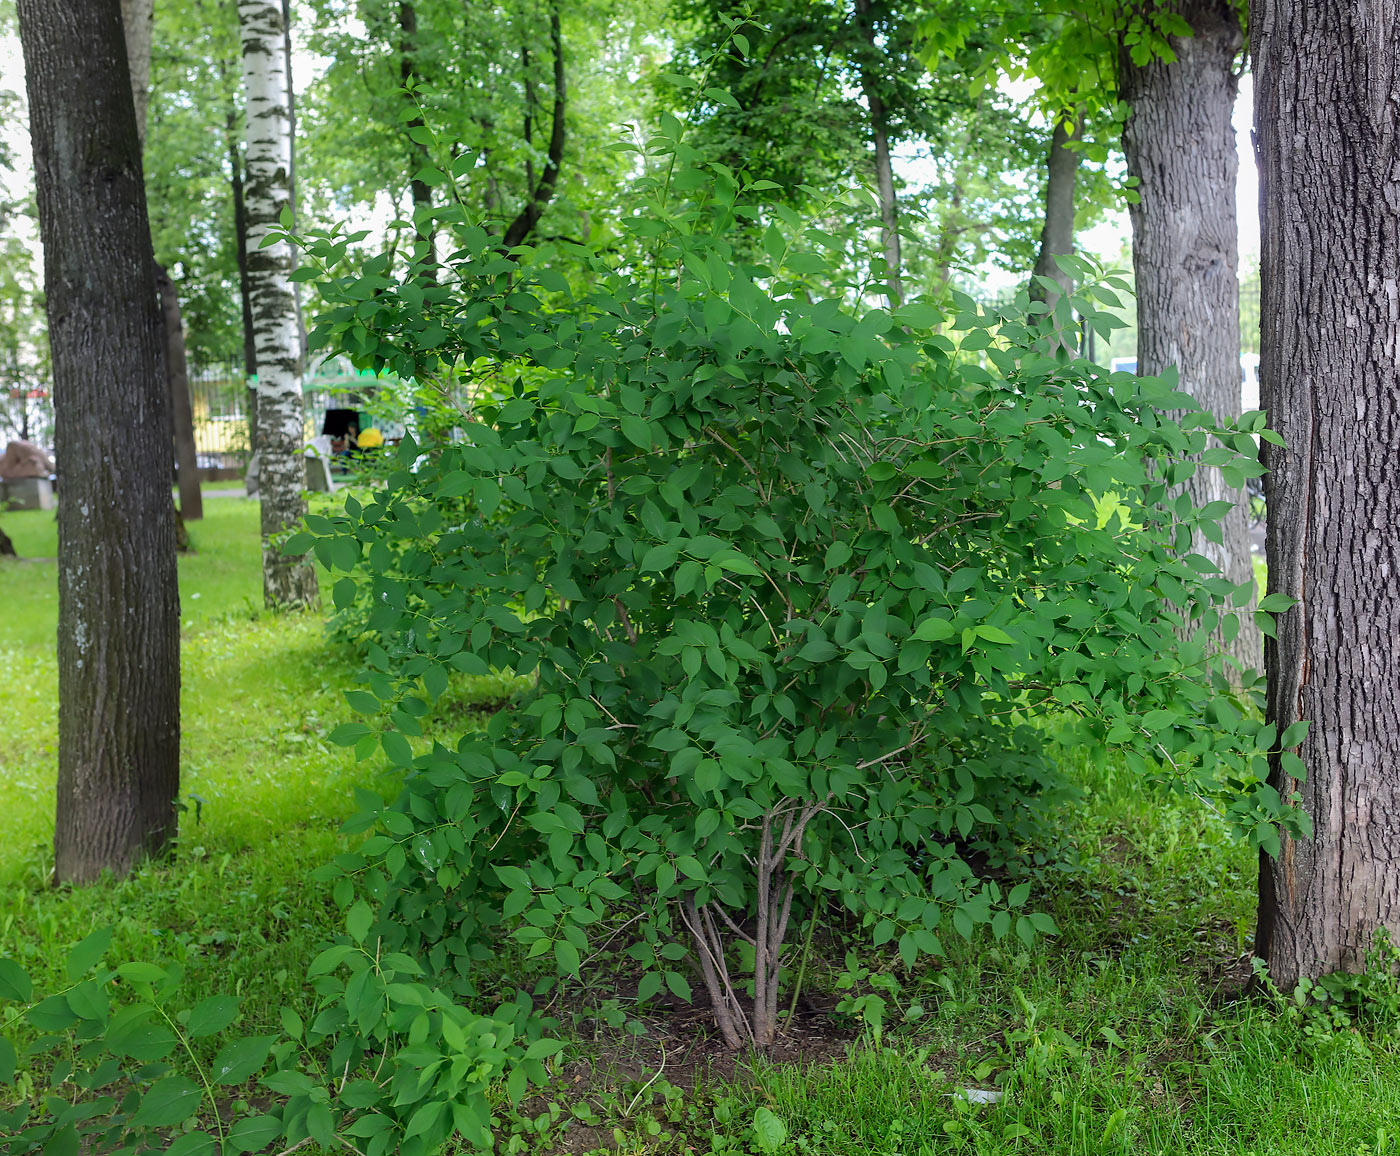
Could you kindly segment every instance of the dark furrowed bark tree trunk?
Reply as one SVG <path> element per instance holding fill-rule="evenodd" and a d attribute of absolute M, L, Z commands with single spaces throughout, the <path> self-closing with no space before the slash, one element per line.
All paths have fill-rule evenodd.
<path fill-rule="evenodd" d="M 1272 425 L 1286 440 L 1286 449 L 1266 445 L 1269 589 L 1299 599 L 1299 605 L 1277 617 L 1277 640 L 1267 643 L 1268 719 L 1282 731 L 1300 718 L 1312 723 L 1298 751 L 1307 775 L 1302 782 L 1275 757 L 1271 781 L 1286 798 L 1297 790 L 1315 828 L 1312 840 L 1283 839 L 1278 860 L 1262 859 L 1260 917 L 1256 948 L 1281 988 L 1336 970 L 1359 970 L 1377 928 L 1400 940 L 1400 699 L 1400 491 L 1394 482 L 1400 453 L 1400 374 L 1396 362 L 1400 307 L 1400 194 L 1393 179 L 1400 157 L 1400 4 L 1395 0 L 1269 0 L 1255 3 L 1250 24 L 1255 54 L 1257 151 L 1261 174 L 1263 287 L 1261 387 Z"/>
<path fill-rule="evenodd" d="M 1039 252 L 1033 270 L 1034 277 L 1050 277 L 1060 288 L 1053 292 L 1041 282 L 1032 279 L 1030 294 L 1032 300 L 1045 302 L 1053 310 L 1060 297 L 1072 291 L 1073 277 L 1060 269 L 1054 257 L 1073 254 L 1075 233 L 1075 187 L 1082 153 L 1070 146 L 1079 140 L 1082 132 L 1082 111 L 1056 118 L 1047 159 L 1047 177 L 1045 203 L 1045 219 L 1041 235 Z"/>
<path fill-rule="evenodd" d="M 154 265 L 156 283 L 160 296 L 170 404 L 172 443 L 175 454 L 180 495 L 180 508 L 177 514 L 177 543 L 180 550 L 185 550 L 188 540 L 183 522 L 202 518 L 202 501 L 199 483 L 183 332 L 178 297 L 164 267 L 158 261 Z M 154 8 L 153 0 L 121 0 L 123 24 L 138 135 L 144 152 L 150 80 Z"/>
<path fill-rule="evenodd" d="M 18 7 L 30 108 L 54 382 L 57 456 L 63 476 L 59 494 L 59 756 L 54 874 L 59 881 L 88 882 L 106 868 L 123 873 L 145 852 L 159 852 L 175 834 L 179 774 L 179 616 L 166 383 L 138 134 L 118 0 L 20 0 Z"/>
<path fill-rule="evenodd" d="M 866 100 L 875 155 L 878 200 L 881 218 L 881 237 L 887 272 L 888 302 L 891 308 L 899 307 L 903 299 L 901 246 L 898 228 L 898 209 L 894 186 L 888 132 L 887 110 L 876 83 L 878 45 L 873 21 L 871 0 L 855 0 L 856 19 L 866 56 L 861 63 L 860 72 L 863 94 Z"/>
<path fill-rule="evenodd" d="M 180 503 L 179 514 L 184 522 L 199 520 L 203 517 L 201 492 L 185 344 L 179 298 L 173 283 L 164 267 L 156 264 L 156 280 L 161 302 L 165 351 Z"/>
<path fill-rule="evenodd" d="M 558 4 L 551 7 L 550 18 L 550 35 L 553 54 L 553 112 L 550 138 L 544 168 L 536 185 L 530 190 L 524 207 L 506 229 L 501 243 L 508 249 L 523 243 L 533 231 L 556 189 L 566 140 L 567 85 L 562 45 L 562 30 Z"/>
<path fill-rule="evenodd" d="M 1120 57 L 1120 90 L 1132 108 L 1122 136 L 1130 174 L 1139 179 L 1140 202 L 1130 207 L 1138 304 L 1138 371 L 1155 375 L 1173 364 L 1179 368 L 1181 389 L 1218 416 L 1237 417 L 1241 411 L 1238 266 L 1235 185 L 1238 163 L 1231 118 L 1237 87 L 1234 65 L 1243 39 L 1233 0 L 1180 0 L 1172 6 L 1195 30 L 1191 38 L 1171 37 L 1177 61 L 1133 65 L 1125 48 Z M 1246 494 L 1226 486 L 1217 468 L 1199 467 L 1185 488 L 1196 507 L 1221 499 L 1235 504 L 1221 521 L 1223 544 L 1195 535 L 1191 549 L 1211 561 L 1233 585 L 1253 584 Z M 1247 670 L 1258 670 L 1262 662 L 1262 638 L 1252 616 L 1253 600 L 1238 612 L 1239 632 L 1230 643 L 1217 631 L 1214 644 Z"/>

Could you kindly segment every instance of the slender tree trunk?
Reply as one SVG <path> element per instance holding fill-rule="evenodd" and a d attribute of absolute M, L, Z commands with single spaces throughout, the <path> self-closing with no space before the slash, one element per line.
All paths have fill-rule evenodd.
<path fill-rule="evenodd" d="M 1241 411 L 1237 229 L 1235 187 L 1238 164 L 1231 118 L 1237 87 L 1234 67 L 1243 39 L 1234 0 L 1181 0 L 1173 6 L 1194 30 L 1194 36 L 1170 38 L 1176 61 L 1134 65 L 1123 50 L 1119 85 L 1132 110 L 1122 135 L 1130 174 L 1139 179 L 1140 202 L 1130 207 L 1138 304 L 1138 372 L 1153 374 L 1177 365 L 1182 389 L 1219 417 L 1237 417 Z M 1217 468 L 1199 467 L 1185 489 L 1197 507 L 1222 499 L 1234 505 L 1222 520 L 1223 543 L 1196 536 L 1190 548 L 1216 565 L 1234 585 L 1253 584 L 1245 491 L 1227 487 Z M 1240 630 L 1230 643 L 1218 631 L 1214 644 L 1246 669 L 1257 670 L 1262 662 L 1262 638 L 1252 618 L 1253 600 L 1239 614 Z"/>
<path fill-rule="evenodd" d="M 144 149 L 148 116 L 154 10 L 154 0 L 120 0 L 130 79 L 139 141 Z"/>
<path fill-rule="evenodd" d="M 537 184 L 528 190 L 526 204 L 507 228 L 503 237 L 503 246 L 508 249 L 524 243 L 535 227 L 556 190 L 566 138 L 565 132 L 567 100 L 566 74 L 563 53 L 561 20 L 558 5 L 554 4 L 550 12 L 550 34 L 553 57 L 553 111 L 550 137 L 544 168 Z"/>
<path fill-rule="evenodd" d="M 203 519 L 202 494 L 200 486 L 184 335 L 178 294 L 165 268 L 156 264 L 156 277 L 162 308 L 168 383 L 170 392 L 181 518 L 186 522 Z"/>
<path fill-rule="evenodd" d="M 243 165 L 237 142 L 237 114 L 230 110 L 228 128 L 228 144 L 235 231 L 236 258 L 238 270 L 243 336 L 243 362 L 245 376 L 248 382 L 245 406 L 250 458 L 257 452 L 257 392 L 253 380 L 257 372 L 257 362 L 251 301 L 251 288 L 248 269 L 247 234 L 248 229 L 244 188 Z"/>
<path fill-rule="evenodd" d="M 415 174 L 431 163 L 426 146 L 409 136 L 409 165 L 411 176 L 410 186 L 417 247 L 415 262 L 420 266 L 422 280 L 435 281 L 435 231 L 431 220 L 432 202 L 431 186 Z M 417 108 L 417 98 L 412 91 L 418 80 L 416 61 L 418 46 L 418 28 L 416 7 L 407 0 L 401 0 L 398 9 L 400 35 L 400 76 L 407 102 L 412 113 L 405 127 L 406 134 L 426 126 Z"/>
<path fill-rule="evenodd" d="M 298 218 L 297 149 L 297 110 L 292 69 L 293 52 L 291 34 L 292 25 L 290 0 L 281 0 L 282 33 L 285 68 L 285 86 L 288 126 L 287 171 L 288 204 L 294 229 Z M 298 346 L 298 374 L 304 373 L 307 363 L 309 344 L 303 309 L 301 284 L 293 281 L 291 287 L 295 311 Z"/>
<path fill-rule="evenodd" d="M 87 882 L 106 869 L 125 873 L 142 853 L 163 850 L 175 832 L 179 773 L 179 613 L 165 372 L 138 135 L 119 0 L 20 0 L 18 7 L 31 119 L 55 394 L 56 453 L 63 476 L 59 494 L 59 719 L 55 878 Z"/>
<path fill-rule="evenodd" d="M 1054 292 L 1040 281 L 1032 280 L 1030 294 L 1032 300 L 1045 302 L 1052 311 L 1062 296 L 1070 293 L 1073 287 L 1073 277 L 1059 267 L 1055 257 L 1073 254 L 1075 246 L 1075 189 L 1081 153 L 1070 146 L 1079 141 L 1083 128 L 1082 111 L 1078 110 L 1070 116 L 1059 116 L 1055 122 L 1048 156 L 1044 224 L 1042 229 L 1039 252 L 1033 270 L 1034 277 L 1049 277 L 1059 287 Z"/>
<path fill-rule="evenodd" d="M 270 607 L 313 606 L 318 599 L 317 576 L 308 558 L 282 555 L 278 544 L 305 516 L 303 399 L 298 369 L 300 360 L 294 303 L 290 288 L 291 251 L 286 242 L 264 247 L 264 240 L 277 226 L 280 213 L 288 204 L 289 137 L 281 8 L 277 0 L 239 0 L 239 15 L 243 46 L 248 136 L 246 163 L 247 256 L 258 372 L 258 449 L 265 603 Z"/>
<path fill-rule="evenodd" d="M 856 18 L 863 44 L 863 56 L 860 69 L 861 84 L 868 111 L 875 154 L 877 189 L 881 221 L 881 240 L 886 263 L 887 298 L 891 309 L 899 306 L 903 299 L 901 247 L 898 226 L 898 210 L 894 184 L 888 134 L 888 122 L 886 106 L 878 91 L 877 62 L 879 51 L 870 0 L 855 0 Z"/>
<path fill-rule="evenodd" d="M 1400 288 L 1400 197 L 1393 177 L 1400 162 L 1400 8 L 1397 0 L 1269 0 L 1255 3 L 1250 24 L 1256 63 L 1256 134 L 1262 193 L 1262 390 L 1272 426 L 1285 438 L 1286 449 L 1266 445 L 1269 587 L 1300 602 L 1277 618 L 1277 639 L 1267 644 L 1268 719 L 1282 731 L 1301 718 L 1311 720 L 1307 738 L 1298 746 L 1306 781 L 1275 758 L 1271 781 L 1286 798 L 1298 791 L 1315 830 L 1312 840 L 1283 839 L 1278 860 L 1262 860 L 1260 918 L 1256 949 L 1281 987 L 1337 970 L 1360 970 L 1375 931 L 1383 927 L 1400 943 L 1400 586 L 1400 491 L 1394 482 L 1400 454 Z"/>
<path fill-rule="evenodd" d="M 202 518 L 202 506 L 186 367 L 184 338 L 178 297 L 165 269 L 157 262 L 154 267 L 160 298 L 171 406 L 172 440 L 177 465 L 181 507 L 177 513 L 177 539 L 188 541 L 183 522 Z M 139 138 L 144 152 L 149 99 L 154 8 L 153 0 L 121 0 L 124 35 Z"/>

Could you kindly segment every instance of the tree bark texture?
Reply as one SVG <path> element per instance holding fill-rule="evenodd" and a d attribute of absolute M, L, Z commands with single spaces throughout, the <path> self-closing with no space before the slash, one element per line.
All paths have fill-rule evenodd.
<path fill-rule="evenodd" d="M 288 163 L 287 172 L 288 202 L 294 229 L 298 218 L 297 110 L 292 69 L 293 54 L 291 0 L 280 0 L 282 19 L 282 36 L 285 70 L 285 86 L 288 123 Z M 310 339 L 305 325 L 301 284 L 293 281 L 291 285 L 297 328 L 298 350 L 298 374 L 304 374 L 307 365 Z"/>
<path fill-rule="evenodd" d="M 862 42 L 863 55 L 860 70 L 862 88 L 867 106 L 875 155 L 878 202 L 881 218 L 881 243 L 886 262 L 887 297 L 890 308 L 898 308 L 903 299 L 901 246 L 898 228 L 898 209 L 894 185 L 888 133 L 888 121 L 886 105 L 879 93 L 877 79 L 878 44 L 870 0 L 855 0 L 856 19 Z"/>
<path fill-rule="evenodd" d="M 247 254 L 247 223 L 243 173 L 243 162 L 237 141 L 237 114 L 230 110 L 227 137 L 230 166 L 235 233 L 236 258 L 238 268 L 241 312 L 243 332 L 243 360 L 245 376 L 249 384 L 245 404 L 248 433 L 248 449 L 250 457 L 257 452 L 257 392 L 254 382 L 257 366 Z"/>
<path fill-rule="evenodd" d="M 148 116 L 154 12 L 154 0 L 121 0 L 121 8 L 131 86 L 139 141 L 144 148 Z"/>
<path fill-rule="evenodd" d="M 426 145 L 412 139 L 411 134 L 408 138 L 408 160 L 411 176 L 410 186 L 417 251 L 414 262 L 420 265 L 422 280 L 430 282 L 436 280 L 435 232 L 430 215 L 432 210 L 432 193 L 430 185 L 415 174 L 429 165 L 431 160 Z M 418 109 L 416 94 L 413 90 L 417 80 L 418 24 L 416 6 L 406 0 L 401 0 L 398 6 L 398 18 L 400 33 L 400 77 L 411 114 L 405 125 L 406 135 L 426 126 Z M 534 96 L 528 73 L 525 78 L 528 96 Z M 527 184 L 528 189 L 535 186 L 532 178 Z M 526 144 L 530 143 L 527 129 Z"/>
<path fill-rule="evenodd" d="M 156 264 L 156 280 L 162 308 L 164 340 L 176 463 L 180 516 L 186 522 L 203 519 L 202 501 L 184 335 L 178 293 L 165 268 Z"/>
<path fill-rule="evenodd" d="M 20 0 L 18 7 L 31 119 L 53 373 L 58 463 L 59 713 L 55 875 L 59 881 L 87 882 L 106 868 L 123 873 L 144 853 L 160 851 L 175 833 L 179 778 L 179 617 L 167 389 L 138 135 L 119 0 Z"/>
<path fill-rule="evenodd" d="M 278 225 L 279 215 L 289 204 L 290 124 L 288 115 L 282 9 L 278 0 L 241 0 L 238 8 L 243 50 L 247 136 L 245 201 L 247 224 L 246 248 L 258 379 L 258 455 L 265 603 L 270 607 L 314 606 L 318 598 L 317 576 L 308 558 L 282 555 L 277 542 L 305 516 L 304 475 L 304 408 L 299 371 L 300 353 L 294 300 L 290 289 L 291 250 L 285 241 L 264 248 L 264 241 Z"/>
<path fill-rule="evenodd" d="M 1039 251 L 1032 274 L 1050 278 L 1060 287 L 1056 293 L 1038 281 L 1032 281 L 1030 292 L 1032 300 L 1043 301 L 1053 309 L 1060 297 L 1072 291 L 1073 277 L 1061 269 L 1055 260 L 1057 256 L 1073 254 L 1075 234 L 1075 187 L 1082 153 L 1070 146 L 1079 140 L 1082 132 L 1082 113 L 1077 112 L 1056 118 L 1047 159 L 1047 177 L 1045 201 L 1045 218 L 1041 234 Z"/>
<path fill-rule="evenodd" d="M 1177 365 L 1182 389 L 1219 417 L 1238 417 L 1241 412 L 1238 263 L 1235 186 L 1238 163 L 1231 117 L 1238 85 L 1234 67 L 1243 39 L 1233 0 L 1180 0 L 1174 8 L 1194 28 L 1194 36 L 1170 38 L 1176 61 L 1133 65 L 1125 48 L 1120 58 L 1120 89 L 1132 109 L 1122 135 L 1129 173 L 1139 179 L 1140 202 L 1130 207 L 1138 301 L 1138 372 L 1151 375 Z M 1185 487 L 1196 507 L 1221 499 L 1235 504 L 1221 521 L 1223 544 L 1196 534 L 1190 549 L 1211 561 L 1235 586 L 1253 582 L 1245 492 L 1227 487 L 1217 468 L 1199 467 Z M 1261 668 L 1263 639 L 1252 617 L 1253 599 L 1238 615 L 1241 629 L 1230 644 L 1217 634 L 1216 645 L 1248 671 Z"/>
<path fill-rule="evenodd" d="M 1285 438 L 1286 448 L 1266 446 L 1269 588 L 1300 600 L 1295 608 L 1277 616 L 1277 639 L 1267 643 L 1268 717 L 1281 731 L 1300 718 L 1312 723 L 1299 749 L 1307 780 L 1301 782 L 1274 759 L 1272 782 L 1285 797 L 1298 791 L 1314 826 L 1313 839 L 1283 839 L 1279 858 L 1262 860 L 1260 917 L 1256 948 L 1280 987 L 1337 970 L 1360 970 L 1377 928 L 1400 940 L 1400 492 L 1395 480 L 1400 448 L 1400 193 L 1394 175 L 1400 165 L 1400 2 L 1394 0 L 1256 0 L 1250 17 L 1256 64 L 1256 138 L 1261 178 L 1263 287 L 1261 388 L 1272 426 Z"/>
<path fill-rule="evenodd" d="M 164 339 L 171 404 L 172 435 L 180 490 L 179 537 L 184 539 L 183 521 L 202 519 L 202 504 L 197 467 L 192 411 L 189 396 L 184 338 L 178 297 L 164 267 L 157 263 L 155 269 L 165 333 Z M 138 135 L 144 153 L 150 78 L 154 7 L 153 0 L 121 0 L 129 72 L 137 120 Z"/>

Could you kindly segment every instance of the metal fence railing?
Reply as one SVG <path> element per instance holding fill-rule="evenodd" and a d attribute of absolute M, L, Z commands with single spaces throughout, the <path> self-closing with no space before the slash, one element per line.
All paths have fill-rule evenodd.
<path fill-rule="evenodd" d="M 250 456 L 250 380 L 239 363 L 190 367 L 189 380 L 197 461 L 202 470 L 245 470 Z M 327 409 L 360 410 L 371 402 L 381 384 L 372 376 L 359 373 L 342 358 L 328 358 L 314 365 L 304 380 L 307 441 L 321 432 Z M 47 382 L 0 379 L 0 448 L 10 440 L 19 439 L 34 442 L 51 451 L 54 443 L 54 412 L 52 394 Z"/>

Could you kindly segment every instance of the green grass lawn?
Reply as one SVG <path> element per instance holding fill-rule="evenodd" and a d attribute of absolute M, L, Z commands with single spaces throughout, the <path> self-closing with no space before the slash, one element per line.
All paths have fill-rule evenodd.
<path fill-rule="evenodd" d="M 1066 752 L 1085 794 L 1060 820 L 1069 865 L 1043 870 L 1036 902 L 1053 914 L 1063 934 L 1027 949 L 1017 941 L 948 939 L 951 958 L 907 972 L 891 954 L 860 949 L 859 994 L 879 994 L 887 1003 L 879 1033 L 848 1012 L 807 1018 L 803 1029 L 829 1035 L 823 1058 L 807 1065 L 744 1061 L 721 1077 L 686 1059 L 698 1038 L 692 1021 L 626 1004 L 623 1009 L 656 1027 L 681 1024 L 679 1040 L 598 1032 L 585 991 L 562 1016 L 576 1047 L 559 1080 L 517 1118 L 501 1112 L 504 1152 L 756 1155 L 767 1151 L 834 1156 L 1091 1156 L 1115 1154 L 1358 1156 L 1394 1151 L 1400 1123 L 1400 1024 L 1310 1033 L 1301 1019 L 1239 995 L 1252 931 L 1256 864 L 1203 802 L 1144 794 L 1124 771 Z M 307 1008 L 303 967 L 342 917 L 309 872 L 346 844 L 337 828 L 356 785 L 388 787 L 377 767 L 325 742 L 324 733 L 350 715 L 341 694 L 354 684 L 354 655 L 328 639 L 318 616 L 270 616 L 261 610 L 256 504 L 234 498 L 211 500 L 181 566 L 184 670 L 183 820 L 174 858 L 83 891 L 48 886 L 55 767 L 54 566 L 51 560 L 1 563 L 0 679 L 0 955 L 17 958 L 45 992 L 62 986 L 67 947 L 101 925 L 117 928 L 112 958 L 181 964 L 190 1002 L 217 990 L 243 997 L 242 1034 L 277 1033 L 280 1007 Z M 51 559 L 55 550 L 53 515 L 34 513 L 0 518 L 22 555 Z M 821 1007 L 833 1009 L 844 946 L 822 928 L 808 985 Z M 458 701 L 501 696 L 498 682 L 463 687 Z M 968 1088 L 1001 1092 L 998 1104 L 970 1105 L 959 1093 Z M 20 1088 L 40 1093 L 31 1070 Z M 502 984 L 515 980 L 502 953 Z"/>
<path fill-rule="evenodd" d="M 0 563 L 0 599 L 8 609 L 0 624 L 0 799 L 6 837 L 0 844 L 0 954 L 16 957 L 42 984 L 57 979 L 67 947 L 97 925 L 117 927 L 117 949 L 125 958 L 180 961 L 190 972 L 192 993 L 222 985 L 258 997 L 247 1005 L 276 1020 L 274 1007 L 298 992 L 303 960 L 335 922 L 324 896 L 305 881 L 305 872 L 341 848 L 337 827 L 349 809 L 353 785 L 374 783 L 374 770 L 323 739 L 327 729 L 349 716 L 342 695 L 354 676 L 353 656 L 327 641 L 318 615 L 273 616 L 262 612 L 257 503 L 220 498 L 206 505 L 206 518 L 190 527 L 195 552 L 180 560 L 182 623 L 182 814 L 179 846 L 171 862 L 145 866 L 127 881 L 75 891 L 49 888 L 56 766 L 55 527 L 52 513 L 8 513 L 1 524 L 28 561 Z"/>

